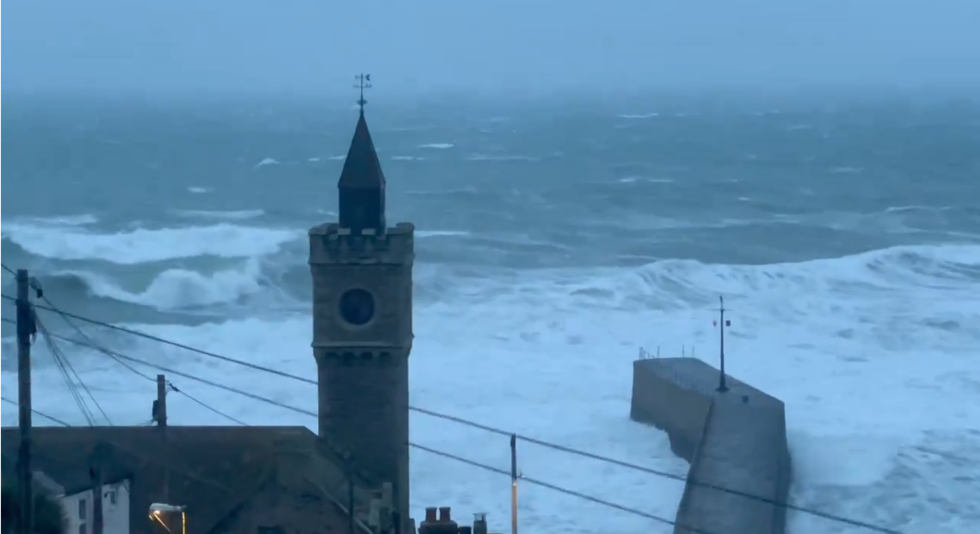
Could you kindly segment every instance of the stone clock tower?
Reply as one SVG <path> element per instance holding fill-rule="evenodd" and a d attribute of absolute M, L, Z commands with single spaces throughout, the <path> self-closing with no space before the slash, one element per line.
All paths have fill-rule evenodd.
<path fill-rule="evenodd" d="M 319 436 L 337 452 L 351 455 L 355 469 L 378 484 L 392 482 L 394 503 L 404 520 L 409 519 L 409 398 L 408 359 L 412 345 L 412 272 L 414 256 L 414 225 L 405 222 L 387 228 L 385 216 L 385 179 L 364 115 L 362 97 L 361 110 L 339 182 L 339 221 L 314 227 L 309 231 L 310 247 L 309 261 L 313 284 L 313 351 L 318 366 Z"/>

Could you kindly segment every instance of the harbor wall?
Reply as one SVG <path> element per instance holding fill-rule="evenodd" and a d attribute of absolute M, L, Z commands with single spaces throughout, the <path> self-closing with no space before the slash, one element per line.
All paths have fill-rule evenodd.
<path fill-rule="evenodd" d="M 792 472 L 786 437 L 785 410 L 782 402 L 731 377 L 725 377 L 729 390 L 716 392 L 720 376 L 718 370 L 695 358 L 665 358 L 634 361 L 633 390 L 631 416 L 634 420 L 654 425 L 668 433 L 673 452 L 691 463 L 682 499 L 676 514 L 675 534 L 702 532 L 724 532 L 728 534 L 783 534 L 785 530 L 785 507 L 778 504 L 787 502 Z"/>

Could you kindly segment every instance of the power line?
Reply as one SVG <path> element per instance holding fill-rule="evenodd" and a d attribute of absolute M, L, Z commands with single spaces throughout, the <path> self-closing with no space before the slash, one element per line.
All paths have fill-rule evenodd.
<path fill-rule="evenodd" d="M 59 315 L 64 322 L 70 327 L 84 340 L 90 343 L 90 347 L 108 356 L 119 364 L 135 374 L 149 381 L 155 382 L 155 379 L 137 370 L 122 360 L 117 358 L 110 352 L 101 347 L 78 326 L 70 317 L 66 315 L 56 306 L 49 299 L 46 295 L 42 295 L 40 298 L 49 304 L 52 310 Z"/>
<path fill-rule="evenodd" d="M 242 426 L 251 426 L 246 423 L 236 418 L 213 407 L 177 388 L 172 382 L 168 381 L 167 384 L 171 390 L 183 395 L 200 406 L 216 414 Z"/>
<path fill-rule="evenodd" d="M 66 384 L 76 403 L 88 421 L 90 426 L 94 426 L 95 420 L 94 415 L 88 407 L 87 403 L 72 378 L 72 375 L 108 423 L 112 424 L 107 415 L 88 387 L 68 360 L 53 341 L 48 330 L 39 317 L 35 317 L 36 324 L 57 366 L 61 372 Z"/>
<path fill-rule="evenodd" d="M 675 521 L 605 500 L 540 480 L 527 477 L 521 477 L 524 482 L 585 500 L 669 525 L 676 525 Z M 494 467 L 433 448 L 409 442 L 409 446 L 435 455 L 454 460 L 458 462 L 501 475 L 510 476 L 509 471 Z M 299 413 L 316 417 L 316 413 L 269 399 L 269 402 L 286 409 Z M 686 529 L 703 534 L 712 534 L 710 532 L 685 526 Z M 72 426 L 64 422 L 51 418 L 65 427 Z M 16 405 L 16 403 L 5 398 L 3 400 Z"/>
<path fill-rule="evenodd" d="M 117 357 L 132 363 L 136 363 L 169 374 L 189 379 L 203 384 L 247 397 L 270 405 L 288 409 L 307 415 L 317 417 L 316 413 L 311 411 L 289 406 L 272 399 L 259 395 L 238 389 L 165 366 L 160 365 L 114 351 L 110 351 Z M 87 342 L 55 334 L 49 334 L 52 338 L 90 348 L 94 348 Z M 0 321 L 7 323 L 16 323 L 13 319 L 2 318 Z"/>
<path fill-rule="evenodd" d="M 73 321 L 71 316 L 60 310 L 47 296 L 42 293 L 39 297 L 47 303 L 52 311 L 59 315 L 65 323 L 75 331 L 83 340 L 87 342 L 86 346 L 104 354 L 131 372 L 148 381 L 155 382 L 156 379 L 138 370 L 119 357 L 114 353 L 98 344 L 89 336 Z M 193 402 L 214 413 L 240 425 L 249 426 L 240 420 L 221 411 L 207 404 L 186 392 L 176 387 L 172 382 L 168 381 L 167 385 L 173 391 L 183 395 Z M 5 270 L 11 270 L 4 265 Z"/>
<path fill-rule="evenodd" d="M 155 379 L 141 372 L 118 357 L 112 352 L 98 344 L 90 337 L 67 315 L 63 312 L 46 296 L 41 297 L 61 318 L 67 324 L 84 340 L 88 342 L 90 347 L 106 355 L 131 372 L 151 382 L 155 382 Z M 167 384 L 170 389 L 175 392 L 181 394 L 193 402 L 210 411 L 218 415 L 243 426 L 248 426 L 246 423 L 207 404 L 186 392 L 176 387 L 172 382 L 168 381 Z"/>
<path fill-rule="evenodd" d="M 64 421 L 54 417 L 46 414 L 35 409 L 30 410 L 35 414 L 39 416 L 49 420 L 61 426 L 67 427 L 72 426 Z M 6 397 L 0 397 L 4 403 L 6 402 L 16 407 L 18 403 Z"/>
<path fill-rule="evenodd" d="M 517 435 L 518 440 L 558 451 L 658 476 L 772 505 L 885 534 L 902 534 L 899 531 L 793 504 L 731 488 L 692 479 L 664 471 L 655 469 L 533 438 Z M 318 385 L 318 381 L 203 350 L 138 331 L 114 325 L 47 306 L 35 305 L 36 308 L 57 313 L 63 316 L 172 346 L 255 370 L 313 385 Z M 153 367 L 215 387 L 246 396 L 256 400 L 316 417 L 315 413 L 285 405 L 271 399 L 239 390 L 171 369 L 167 369 L 130 357 L 115 353 L 118 357 Z M 503 436 L 511 437 L 515 433 L 458 417 L 412 406 L 409 406 L 409 410 Z M 1 295 L 6 300 L 17 300 L 13 297 Z M 61 338 L 74 343 L 80 343 L 69 338 Z"/>
<path fill-rule="evenodd" d="M 217 359 L 263 372 L 311 384 L 317 386 L 317 381 L 241 360 L 225 356 L 166 339 L 143 332 L 122 327 L 57 309 L 53 307 L 36 304 L 32 307 L 39 309 L 56 313 L 65 317 L 128 334 L 175 347 L 194 353 Z M 15 301 L 17 298 L 2 294 L 3 299 Z"/>
<path fill-rule="evenodd" d="M 204 379 L 170 368 L 152 363 L 97 346 L 90 338 L 85 341 L 74 339 L 49 332 L 47 335 L 51 338 L 99 351 L 112 356 L 114 360 L 118 361 L 141 376 L 147 376 L 139 372 L 125 362 L 137 363 L 156 370 L 197 381 L 207 385 L 235 393 L 241 394 L 263 402 L 275 404 L 275 400 L 236 390 L 227 386 Z M 175 386 L 172 382 L 168 381 L 168 386 L 174 391 L 213 412 L 237 424 L 248 426 L 246 423 L 215 408 L 210 406 Z M 6 318 L 0 318 L 3 323 L 16 324 L 14 320 Z"/>
<path fill-rule="evenodd" d="M 579 492 L 540 480 L 521 475 L 520 479 L 524 482 L 588 501 L 672 526 L 677 526 L 677 522 L 662 517 Z M 411 443 L 409 445 L 417 449 L 475 467 L 510 477 L 512 473 L 508 470 L 498 468 L 425 446 Z M 681 525 L 685 530 L 703 534 L 710 534 L 710 532 L 688 526 Z"/>

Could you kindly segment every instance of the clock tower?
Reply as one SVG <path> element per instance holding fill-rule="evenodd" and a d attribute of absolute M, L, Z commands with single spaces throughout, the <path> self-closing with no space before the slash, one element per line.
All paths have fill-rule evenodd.
<path fill-rule="evenodd" d="M 313 284 L 313 351 L 318 369 L 319 436 L 336 452 L 350 457 L 356 470 L 379 486 L 386 481 L 392 484 L 393 504 L 405 522 L 409 517 L 409 390 L 408 359 L 412 345 L 412 272 L 414 257 L 414 225 L 403 222 L 387 228 L 385 214 L 385 179 L 364 114 L 362 94 L 360 114 L 338 184 L 339 194 L 338 222 L 316 226 L 309 231 L 310 252 L 309 259 Z"/>

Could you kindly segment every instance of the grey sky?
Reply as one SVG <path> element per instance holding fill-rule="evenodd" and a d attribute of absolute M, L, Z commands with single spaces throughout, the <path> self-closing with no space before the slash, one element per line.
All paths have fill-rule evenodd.
<path fill-rule="evenodd" d="M 36 89 L 155 91 L 275 91 L 323 93 L 348 89 L 353 74 L 361 70 L 373 73 L 386 89 L 411 92 L 445 88 L 544 92 L 563 89 L 658 85 L 746 85 L 794 87 L 818 84 L 935 85 L 980 83 L 980 0 L 358 0 L 7 0 L 2 7 L 3 92 Z"/>

